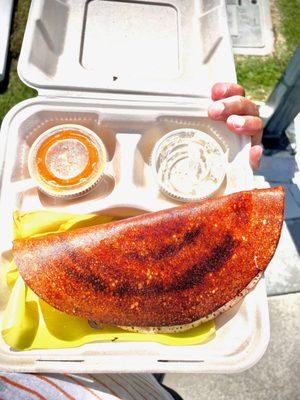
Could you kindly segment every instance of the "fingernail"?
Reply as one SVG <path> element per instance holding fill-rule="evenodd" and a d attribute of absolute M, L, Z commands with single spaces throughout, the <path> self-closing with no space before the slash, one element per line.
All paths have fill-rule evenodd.
<path fill-rule="evenodd" d="M 260 145 L 255 145 L 251 148 L 250 153 L 250 162 L 253 170 L 255 170 L 259 168 L 260 166 L 261 159 L 263 152 L 263 147 Z"/>
<path fill-rule="evenodd" d="M 260 159 L 263 153 L 263 146 L 261 145 L 257 145 L 257 148 Z"/>
<path fill-rule="evenodd" d="M 253 146 L 255 149 L 258 162 L 258 166 L 259 166 L 261 158 L 263 154 L 263 149 L 262 145 L 257 145 Z"/>
<path fill-rule="evenodd" d="M 236 128 L 242 128 L 245 124 L 245 118 L 241 116 L 234 115 L 229 117 L 229 121 L 228 122 L 234 126 Z"/>
<path fill-rule="evenodd" d="M 210 107 L 210 111 L 212 111 L 215 117 L 217 117 L 221 116 L 225 109 L 225 105 L 220 101 L 216 101 L 218 102 L 214 102 Z"/>
<path fill-rule="evenodd" d="M 227 95 L 228 89 L 227 85 L 222 85 L 219 89 L 219 96 L 224 98 Z"/>

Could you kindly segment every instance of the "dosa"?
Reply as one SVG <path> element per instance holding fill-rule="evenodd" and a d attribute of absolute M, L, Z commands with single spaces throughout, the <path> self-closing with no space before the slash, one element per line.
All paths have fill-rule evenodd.
<path fill-rule="evenodd" d="M 206 200 L 110 223 L 36 238 L 16 240 L 13 245 L 14 259 L 25 282 L 37 295 L 52 306 L 64 312 L 102 323 L 134 329 L 169 332 L 192 327 L 201 322 L 213 318 L 233 305 L 251 289 L 268 265 L 276 249 L 282 227 L 284 207 L 284 191 L 282 186 L 270 189 L 246 191 L 217 198 Z"/>

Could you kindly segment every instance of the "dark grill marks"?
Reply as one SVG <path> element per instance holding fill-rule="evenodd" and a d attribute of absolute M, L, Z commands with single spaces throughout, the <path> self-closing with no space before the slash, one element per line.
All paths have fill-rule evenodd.
<path fill-rule="evenodd" d="M 74 279 L 78 282 L 84 283 L 91 284 L 94 290 L 97 291 L 106 291 L 107 289 L 107 285 L 104 280 L 103 280 L 99 277 L 95 275 L 87 273 L 88 274 L 84 274 L 78 271 L 74 268 L 67 267 L 66 270 L 66 274 Z"/>
<path fill-rule="evenodd" d="M 158 253 L 150 253 L 150 258 L 156 261 L 158 261 L 171 256 L 178 252 L 182 247 L 181 245 L 179 249 L 179 246 L 175 244 L 170 244 L 163 246 L 156 252 Z"/>
<path fill-rule="evenodd" d="M 86 281 L 91 284 L 94 290 L 97 291 L 105 291 L 107 288 L 107 284 L 98 276 L 92 274 L 90 275 L 85 276 Z"/>
<path fill-rule="evenodd" d="M 116 296 L 137 295 L 143 296 L 159 294 L 189 289 L 201 283 L 207 274 L 217 271 L 223 267 L 232 256 L 240 241 L 234 239 L 228 232 L 224 237 L 223 241 L 212 249 L 211 253 L 205 258 L 192 266 L 181 275 L 171 281 L 169 285 L 165 285 L 161 282 L 154 281 L 145 286 L 138 288 L 131 279 L 125 278 L 112 289 L 104 280 L 88 271 L 86 274 L 78 271 L 74 268 L 67 267 L 66 272 L 69 276 L 81 282 L 91 285 L 96 292 L 100 291 L 109 293 Z M 192 243 L 200 233 L 200 228 L 196 231 L 192 231 L 185 235 L 184 239 L 180 244 L 181 247 L 184 242 Z"/>
<path fill-rule="evenodd" d="M 161 283 L 154 282 L 140 289 L 134 287 L 128 282 L 122 284 L 117 290 L 117 295 L 124 295 L 129 292 L 132 295 L 150 295 L 159 294 L 188 289 L 202 283 L 203 280 L 208 273 L 217 271 L 221 269 L 232 256 L 239 243 L 239 241 L 232 238 L 231 234 L 226 234 L 222 242 L 213 248 L 210 255 L 189 268 L 185 273 L 179 276 L 172 282 L 168 285 L 165 286 Z"/>
<path fill-rule="evenodd" d="M 173 256 L 180 252 L 184 247 L 193 244 L 199 235 L 202 233 L 203 229 L 201 226 L 199 226 L 188 232 L 186 232 L 182 240 L 178 243 L 171 243 L 163 246 L 157 249 L 152 250 L 148 253 L 144 255 L 136 252 L 127 253 L 126 256 L 130 259 L 137 260 L 141 262 L 145 262 L 147 260 L 159 261 L 165 258 Z"/>
<path fill-rule="evenodd" d="M 209 256 L 203 260 L 189 268 L 172 286 L 172 290 L 182 290 L 187 289 L 193 287 L 202 282 L 205 276 L 209 273 L 217 271 L 221 269 L 232 256 L 239 243 L 239 241 L 232 238 L 231 234 L 226 234 L 222 242 L 214 248 Z"/>
<path fill-rule="evenodd" d="M 183 243 L 187 245 L 190 244 L 194 243 L 196 238 L 202 233 L 203 229 L 201 226 L 198 227 L 192 230 L 185 233 Z"/>

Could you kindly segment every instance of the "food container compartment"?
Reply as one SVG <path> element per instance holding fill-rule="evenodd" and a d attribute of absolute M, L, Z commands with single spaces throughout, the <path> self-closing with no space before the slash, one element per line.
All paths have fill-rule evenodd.
<path fill-rule="evenodd" d="M 173 130 L 187 127 L 201 130 L 215 137 L 221 138 L 222 146 L 228 147 L 228 166 L 226 178 L 216 196 L 252 188 L 252 172 L 248 161 L 250 142 L 248 138 L 235 135 L 226 130 L 223 123 L 209 121 L 207 117 L 211 85 L 217 81 L 235 81 L 235 74 L 229 34 L 225 19 L 225 2 L 220 0 L 183 0 L 139 1 L 33 0 L 26 29 L 18 67 L 19 76 L 27 84 L 38 89 L 38 96 L 17 105 L 9 112 L 2 123 L 0 141 L 0 216 L 1 226 L 0 253 L 3 258 L 12 247 L 12 211 L 53 210 L 76 213 L 104 213 L 124 217 L 176 206 L 177 202 L 161 193 L 150 167 L 150 156 L 156 142 L 164 135 Z M 269 338 L 269 321 L 265 285 L 262 279 L 256 287 L 242 302 L 216 319 L 217 331 L 213 339 L 201 345 L 176 347 L 153 343 L 123 343 L 119 342 L 93 343 L 72 349 L 33 350 L 18 352 L 11 349 L 0 339 L 0 369 L 8 371 L 43 372 L 239 372 L 256 363 L 265 351 Z M 40 192 L 29 175 L 27 164 L 29 149 L 36 138 L 52 126 L 69 123 L 80 124 L 93 130 L 105 144 L 108 160 L 101 183 L 86 196 L 68 201 L 48 197 Z M 5 295 L 0 305 L 0 321 L 6 304 Z"/>
<path fill-rule="evenodd" d="M 8 153 L 19 155 L 15 158 L 10 155 L 3 179 L 17 195 L 17 203 L 14 203 L 15 208 L 24 211 L 45 207 L 53 209 L 63 208 L 68 211 L 81 213 L 96 212 L 112 204 L 118 204 L 125 196 L 119 196 L 119 192 L 127 190 L 130 194 L 128 201 L 129 206 L 139 204 L 150 211 L 177 205 L 174 201 L 169 199 L 158 190 L 158 185 L 150 165 L 151 155 L 155 142 L 175 127 L 195 127 L 217 138 L 228 153 L 228 165 L 227 176 L 218 194 L 226 194 L 237 190 L 237 183 L 240 179 L 241 173 L 241 163 L 243 155 L 239 150 L 247 143 L 247 139 L 234 135 L 225 129 L 222 123 L 209 121 L 205 111 L 176 112 L 171 110 L 165 115 L 159 110 L 151 110 L 123 109 L 124 115 L 112 108 L 102 109 L 99 105 L 91 103 L 89 109 L 84 105 L 75 102 L 69 105 L 64 102 L 54 101 L 41 101 L 37 99 L 22 107 L 13 120 L 6 144 Z M 51 127 L 63 123 L 74 123 L 84 125 L 93 130 L 101 139 L 107 148 L 108 160 L 104 173 L 103 181 L 98 187 L 82 198 L 67 201 L 58 199 L 53 199 L 37 190 L 36 184 L 30 177 L 27 164 L 30 146 L 38 136 Z M 244 162 L 244 188 L 249 187 L 251 178 L 248 162 Z M 248 150 L 246 145 L 244 152 Z"/>

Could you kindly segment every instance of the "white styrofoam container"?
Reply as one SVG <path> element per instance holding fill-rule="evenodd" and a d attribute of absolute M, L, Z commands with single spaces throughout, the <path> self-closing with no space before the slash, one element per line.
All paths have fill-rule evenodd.
<path fill-rule="evenodd" d="M 12 213 L 16 210 L 28 211 L 46 209 L 80 213 L 100 212 L 123 216 L 173 207 L 178 204 L 160 193 L 149 164 L 151 152 L 156 141 L 171 130 L 187 126 L 202 130 L 214 136 L 220 135 L 230 151 L 227 178 L 217 194 L 223 194 L 253 188 L 253 176 L 248 161 L 250 145 L 248 138 L 235 135 L 227 131 L 223 123 L 208 121 L 206 110 L 209 104 L 210 86 L 216 81 L 233 81 L 235 76 L 223 1 L 178 0 L 140 1 L 33 0 L 19 62 L 19 74 L 25 83 L 38 89 L 39 95 L 15 106 L 3 120 L 0 141 L 0 217 L 2 234 L 0 238 L 0 254 L 11 250 L 12 232 Z M 263 355 L 269 340 L 269 320 L 265 285 L 262 279 L 255 289 L 239 304 L 216 319 L 217 329 L 216 337 L 207 343 L 191 346 L 167 346 L 156 343 L 131 343 L 108 342 L 94 343 L 71 349 L 34 350 L 19 352 L 13 351 L 0 338 L 0 369 L 9 371 L 64 372 L 238 372 L 251 366 Z M 38 191 L 34 181 L 30 178 L 27 166 L 28 151 L 35 138 L 52 126 L 63 123 L 75 123 L 87 126 L 100 136 L 107 148 L 108 160 L 105 176 L 97 188 L 82 198 L 66 201 L 50 198 Z M 157 57 L 162 57 L 157 63 L 148 64 Z M 6 302 L 0 306 L 0 320 Z"/>

